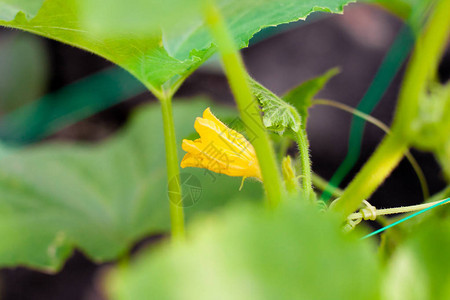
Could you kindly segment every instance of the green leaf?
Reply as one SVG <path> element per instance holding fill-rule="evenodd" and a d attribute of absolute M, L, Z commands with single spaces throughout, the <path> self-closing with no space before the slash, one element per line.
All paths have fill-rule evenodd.
<path fill-rule="evenodd" d="M 24 14 L 26 18 L 31 18 L 35 16 L 45 0 L 2 0 L 0 3 L 0 20 L 10 21 L 14 19 L 18 13 Z"/>
<path fill-rule="evenodd" d="M 240 48 L 247 47 L 250 39 L 258 32 L 264 28 L 292 22 L 304 19 L 313 12 L 318 11 L 337 13 L 341 13 L 344 6 L 353 1 L 345 0 L 305 0 L 301 1 L 293 0 L 217 0 L 216 2 L 235 41 L 236 45 Z M 165 45 L 171 55 L 179 59 L 185 59 L 192 55 L 192 50 L 203 50 L 209 48 L 213 44 L 213 40 L 205 23 L 202 18 L 197 18 L 194 14 L 193 18 L 186 17 L 181 23 L 177 20 L 177 26 L 175 29 L 171 28 L 164 32 L 164 39 Z M 182 3 L 187 1 L 179 0 Z"/>
<path fill-rule="evenodd" d="M 377 264 L 376 254 L 370 244 L 359 241 L 355 235 L 344 235 L 341 231 L 339 223 L 328 215 L 321 214 L 312 207 L 300 207 L 289 205 L 281 207 L 276 212 L 268 212 L 256 207 L 246 206 L 233 207 L 223 215 L 211 216 L 196 223 L 191 229 L 190 240 L 182 245 L 165 245 L 154 251 L 146 251 L 129 266 L 116 271 L 109 279 L 108 288 L 112 299 L 122 300 L 129 299 L 144 299 L 150 295 L 156 299 L 378 299 L 379 270 Z"/>
<path fill-rule="evenodd" d="M 440 147 L 442 144 L 446 143 L 449 137 L 450 127 L 450 100 L 450 83 L 445 86 L 436 85 L 432 88 L 430 94 L 422 96 L 419 105 L 418 114 L 413 122 L 411 126 L 411 140 L 416 147 L 425 150 L 433 150 Z"/>
<path fill-rule="evenodd" d="M 412 123 L 409 134 L 412 145 L 422 150 L 431 151 L 435 153 L 443 168 L 450 183 L 450 117 L 450 84 L 445 85 L 438 85 L 432 86 L 430 93 L 421 97 L 419 104 L 418 114 Z"/>
<path fill-rule="evenodd" d="M 167 91 L 173 92 L 184 79 L 212 55 L 216 50 L 208 29 L 204 23 L 200 8 L 203 1 L 197 0 L 188 1 L 180 0 L 161 1 L 151 0 L 132 0 L 128 1 L 116 0 L 108 1 L 107 11 L 103 0 L 47 0 L 34 18 L 29 19 L 25 16 L 34 16 L 24 7 L 19 7 L 17 11 L 0 14 L 0 25 L 21 29 L 66 43 L 100 55 L 126 69 L 144 83 L 155 95 L 160 96 Z M 293 0 L 276 1 L 272 0 L 257 1 L 253 0 L 240 1 L 232 0 L 223 0 L 218 2 L 240 48 L 247 46 L 250 38 L 262 28 L 289 22 L 304 18 L 313 11 L 342 12 L 343 7 L 350 0 L 311 0 L 300 2 Z M 0 0 L 0 4 L 6 5 L 9 1 Z M 161 33 L 161 28 L 164 33 L 164 39 Z"/>
<path fill-rule="evenodd" d="M 164 44 L 171 56 L 181 60 L 187 59 L 193 55 L 198 55 L 195 51 L 202 51 L 211 47 L 213 40 L 209 32 L 208 26 L 204 23 L 203 4 L 208 1 L 198 0 L 171 0 L 167 1 L 149 0 L 136 0 L 132 1 L 110 0 L 108 7 L 108 14 L 104 14 L 104 3 L 100 0 L 83 0 L 84 21 L 99 32 L 112 36 L 116 33 L 120 33 L 125 28 L 134 32 L 151 33 L 162 26 L 164 34 Z M 217 0 L 216 3 L 222 14 L 237 45 L 241 48 L 246 47 L 252 36 L 263 28 L 291 22 L 306 18 L 311 13 L 315 11 L 321 11 L 341 13 L 345 5 L 354 1 L 344 0 L 309 0 L 305 1 L 289 0 Z"/>
<path fill-rule="evenodd" d="M 416 230 L 410 240 L 400 248 L 394 256 L 388 267 L 387 274 L 383 286 L 383 290 L 386 299 L 402 300 L 417 299 L 434 299 L 439 300 L 449 299 L 450 293 L 450 275 L 449 271 L 450 267 L 450 261 L 447 256 L 450 252 L 450 223 L 448 218 L 444 219 L 428 220 L 429 222 L 416 227 Z"/>
<path fill-rule="evenodd" d="M 156 104 L 139 110 L 134 116 L 130 126 L 115 137 L 99 145 L 69 144 L 45 144 L 14 152 L 7 148 L 0 159 L 0 235 L 2 239 L 0 245 L 0 266 L 15 266 L 20 265 L 52 271 L 58 270 L 75 246 L 96 262 L 112 260 L 123 254 L 138 240 L 150 234 L 167 232 L 169 225 L 169 214 L 165 160 L 161 114 Z M 190 190 L 185 192 L 197 192 L 191 206 L 186 208 L 188 219 L 197 213 L 216 209 L 237 198 L 241 201 L 260 200 L 262 196 L 260 183 L 248 182 L 242 192 L 238 192 L 241 179 L 205 173 L 204 169 L 186 169 L 181 172 L 197 179 L 197 191 Z M 192 131 L 194 121 L 210 103 L 205 101 L 188 102 L 174 104 L 175 127 L 180 140 Z M 213 110 L 220 115 L 230 115 L 235 112 L 218 107 Z M 182 150 L 179 146 L 181 159 Z"/>
<path fill-rule="evenodd" d="M 298 86 L 286 93 L 282 98 L 287 102 L 291 104 L 296 108 L 299 113 L 301 117 L 301 123 L 303 128 L 306 128 L 306 123 L 308 115 L 308 110 L 312 104 L 312 99 L 325 85 L 332 77 L 339 73 L 339 68 L 334 68 L 329 70 L 325 73 L 319 76 L 309 80 L 302 83 Z"/>
<path fill-rule="evenodd" d="M 253 79 L 249 77 L 249 81 L 252 92 L 255 97 L 259 102 L 262 107 L 263 115 L 263 122 L 265 127 L 278 133 L 283 134 L 286 129 L 292 129 L 295 133 L 300 129 L 301 119 L 295 108 L 281 99 L 269 90 Z"/>

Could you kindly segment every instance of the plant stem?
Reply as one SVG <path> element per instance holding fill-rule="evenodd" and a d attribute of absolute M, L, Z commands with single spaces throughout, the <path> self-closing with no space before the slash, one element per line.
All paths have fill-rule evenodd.
<path fill-rule="evenodd" d="M 208 0 L 206 4 L 205 9 L 205 15 L 207 24 L 208 24 L 218 46 L 226 75 L 240 111 L 241 117 L 247 129 L 248 136 L 255 148 L 263 179 L 263 183 L 267 194 L 268 206 L 271 208 L 275 208 L 281 200 L 284 190 L 279 170 L 276 163 L 276 158 L 268 135 L 263 124 L 260 110 L 254 98 L 247 80 L 248 76 L 243 61 L 225 24 L 213 0 Z"/>
<path fill-rule="evenodd" d="M 169 96 L 159 98 L 162 107 L 162 111 L 164 134 L 166 153 L 167 176 L 168 180 L 168 191 L 170 210 L 172 240 L 183 240 L 185 235 L 184 228 L 184 215 L 182 199 L 182 191 L 180 185 L 180 178 L 178 162 L 176 138 L 174 124 L 172 109 L 172 98 Z"/>
<path fill-rule="evenodd" d="M 441 0 L 437 4 L 424 32 L 419 39 L 407 69 L 400 93 L 398 108 L 395 116 L 391 134 L 384 138 L 377 150 L 345 190 L 343 195 L 332 209 L 342 214 L 343 219 L 357 209 L 362 201 L 370 196 L 398 164 L 407 150 L 410 142 L 409 129 L 418 111 L 419 99 L 425 91 L 427 82 L 435 70 L 450 30 L 450 18 L 447 17 L 450 10 L 450 0 Z"/>
<path fill-rule="evenodd" d="M 307 139 L 305 130 L 301 127 L 298 132 L 295 133 L 296 142 L 297 142 L 299 150 L 301 164 L 302 188 L 303 195 L 306 200 L 311 202 L 314 201 L 313 195 L 312 182 L 312 178 L 311 163 L 309 153 L 309 144 Z"/>
<path fill-rule="evenodd" d="M 333 210 L 343 213 L 343 217 L 348 215 L 357 209 L 362 201 L 372 194 L 375 190 L 393 170 L 400 161 L 407 150 L 407 143 L 401 140 L 394 135 L 391 134 L 386 137 L 366 164 L 344 191 L 343 195 L 338 200 L 333 207 Z"/>

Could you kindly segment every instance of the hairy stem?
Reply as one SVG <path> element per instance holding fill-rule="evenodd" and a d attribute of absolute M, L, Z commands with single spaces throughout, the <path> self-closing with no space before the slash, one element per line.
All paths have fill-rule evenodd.
<path fill-rule="evenodd" d="M 295 137 L 298 145 L 301 164 L 302 191 L 304 198 L 308 201 L 312 201 L 315 199 L 311 196 L 313 195 L 312 182 L 312 178 L 311 163 L 309 153 L 309 144 L 307 139 L 305 130 L 301 128 L 298 132 L 295 133 Z"/>
<path fill-rule="evenodd" d="M 263 124 L 260 111 L 257 102 L 254 98 L 247 80 L 248 76 L 241 57 L 233 40 L 228 31 L 220 14 L 215 5 L 213 0 L 206 1 L 205 12 L 206 21 L 218 46 L 225 72 L 239 109 L 241 117 L 247 129 L 248 136 L 255 148 L 257 156 L 260 166 L 269 207 L 275 208 L 281 200 L 284 190 L 279 170 L 276 163 L 276 158 L 268 135 Z"/>

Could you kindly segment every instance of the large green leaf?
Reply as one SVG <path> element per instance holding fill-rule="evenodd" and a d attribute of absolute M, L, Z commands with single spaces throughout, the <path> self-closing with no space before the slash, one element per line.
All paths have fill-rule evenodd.
<path fill-rule="evenodd" d="M 139 111 L 134 117 L 130 126 L 116 137 L 98 145 L 47 144 L 13 152 L 7 148 L 0 159 L 0 251 L 0 266 L 11 266 L 22 265 L 50 270 L 58 269 L 74 248 L 78 248 L 95 261 L 114 260 L 132 246 L 134 242 L 151 233 L 166 232 L 169 226 L 169 215 L 162 126 L 159 106 L 153 105 Z M 197 190 L 195 196 L 196 204 L 186 208 L 187 216 L 216 208 L 236 198 L 245 199 L 262 199 L 260 183 L 248 182 L 242 192 L 238 192 L 241 179 L 205 173 L 204 169 L 187 169 L 182 172 L 195 177 Z M 192 132 L 194 121 L 210 103 L 201 101 L 181 103 L 174 106 L 175 124 L 179 140 Z M 231 111 L 218 107 L 213 110 L 219 115 L 232 115 Z"/>
<path fill-rule="evenodd" d="M 108 14 L 104 14 L 104 5 L 102 0 L 83 0 L 86 22 L 101 33 L 111 35 L 115 32 L 123 34 L 123 28 L 150 33 L 154 31 L 156 27 L 162 26 L 164 33 L 164 43 L 171 56 L 183 60 L 189 58 L 193 50 L 200 51 L 211 47 L 213 40 L 204 21 L 203 4 L 210 0 L 171 0 L 167 1 L 149 0 L 138 0 L 125 2 L 120 0 L 109 1 Z M 264 28 L 303 19 L 313 11 L 324 11 L 337 13 L 341 12 L 346 4 L 354 1 L 344 0 L 308 0 L 304 1 L 292 0 L 215 0 L 237 44 L 241 48 L 247 46 L 250 38 L 257 32 Z"/>
<path fill-rule="evenodd" d="M 110 278 L 108 286 L 112 299 L 122 300 L 129 299 L 230 299 L 378 299 L 379 270 L 377 266 L 377 258 L 373 248 L 366 242 L 359 241 L 355 235 L 344 235 L 341 231 L 339 223 L 328 216 L 320 213 L 313 207 L 297 207 L 290 205 L 273 212 L 263 211 L 256 207 L 233 206 L 225 215 L 211 216 L 197 223 L 191 231 L 190 240 L 182 245 L 166 245 L 154 251 L 147 251 L 127 268 L 120 269 Z"/>
<path fill-rule="evenodd" d="M 129 0 L 131 1 L 111 0 L 106 6 L 103 0 L 46 0 L 35 18 L 27 19 L 34 14 L 18 10 L 13 21 L 10 13 L 0 19 L 0 25 L 18 28 L 82 48 L 106 58 L 128 70 L 144 83 L 158 96 L 165 90 L 174 90 L 183 79 L 214 53 L 215 48 L 208 30 L 203 21 L 204 17 L 200 10 L 200 0 L 185 1 L 181 0 L 160 1 Z M 218 2 L 234 37 L 240 47 L 245 47 L 252 36 L 263 28 L 293 21 L 303 18 L 314 11 L 342 12 L 343 6 L 352 0 L 310 0 L 306 1 L 286 0 L 247 0 L 243 1 L 231 0 L 222 0 Z M 0 0 L 0 4 L 5 4 L 7 0 Z M 164 33 L 164 39 L 161 34 L 161 27 Z"/>

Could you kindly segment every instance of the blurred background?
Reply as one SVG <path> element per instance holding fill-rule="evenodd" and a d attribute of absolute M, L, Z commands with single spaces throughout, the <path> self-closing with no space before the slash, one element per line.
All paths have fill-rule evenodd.
<path fill-rule="evenodd" d="M 157 100 L 136 80 L 104 59 L 70 46 L 14 30 L 0 28 L 0 139 L 4 144 L 26 147 L 50 141 L 79 141 L 98 143 L 114 134 L 126 124 L 130 114 L 136 107 Z M 334 67 L 340 67 L 340 73 L 331 79 L 317 97 L 334 100 L 356 108 L 364 96 L 382 63 L 402 29 L 403 23 L 399 18 L 376 6 L 364 4 L 352 4 L 346 8 L 343 15 L 314 14 L 305 21 L 264 31 L 253 39 L 250 47 L 243 50 L 245 62 L 251 75 L 271 90 L 280 95 L 302 82 L 319 75 Z M 54 276 L 22 268 L 0 270 L 0 299 L 104 299 L 99 286 L 99 276 L 108 265 L 97 265 L 89 261 L 80 253 L 76 253 L 66 264 L 62 271 Z M 310 110 L 308 130 L 314 172 L 329 180 L 346 156 L 352 115 L 332 107 L 316 106 Z M 378 207 L 415 204 L 424 200 L 416 174 L 408 162 L 404 160 L 371 199 L 371 203 Z M 184 98 L 205 95 L 222 104 L 235 105 L 218 61 L 212 59 L 185 82 L 176 96 Z M 388 125 L 391 121 L 405 65 L 400 62 L 387 62 L 401 66 L 374 111 L 372 115 Z M 431 154 L 412 150 L 425 175 L 431 195 L 446 186 L 439 166 Z M 365 128 L 360 158 L 340 187 L 345 186 L 370 155 L 384 135 L 380 129 L 368 124 Z M 447 81 L 450 75 L 450 52 L 447 51 L 438 70 L 441 82 Z M 412 45 L 406 38 L 401 45 L 407 54 Z"/>

